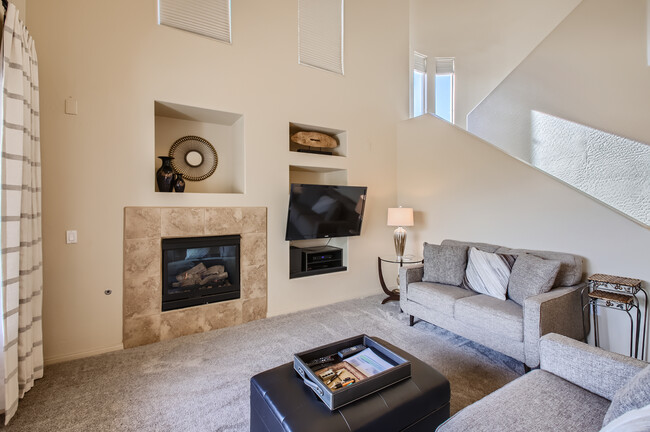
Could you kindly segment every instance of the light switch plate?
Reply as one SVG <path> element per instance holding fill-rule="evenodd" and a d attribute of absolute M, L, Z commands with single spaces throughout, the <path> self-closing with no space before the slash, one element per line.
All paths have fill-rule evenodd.
<path fill-rule="evenodd" d="M 77 242 L 77 231 L 75 230 L 70 230 L 66 231 L 66 243 L 69 244 L 76 244 Z"/>
<path fill-rule="evenodd" d="M 77 115 L 78 113 L 78 107 L 77 100 L 72 98 L 67 98 L 65 101 L 65 113 L 71 115 Z"/>

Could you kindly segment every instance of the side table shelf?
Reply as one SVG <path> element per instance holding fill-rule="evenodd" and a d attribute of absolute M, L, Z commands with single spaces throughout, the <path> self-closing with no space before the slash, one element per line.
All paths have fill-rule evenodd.
<path fill-rule="evenodd" d="M 626 312 L 630 320 L 630 357 L 645 359 L 645 347 L 648 301 L 648 295 L 641 285 L 642 280 L 601 274 L 594 274 L 588 278 L 588 302 L 583 307 L 583 311 L 591 305 L 593 318 L 595 346 L 599 346 L 599 335 L 597 311 L 598 306 Z M 641 310 L 638 293 L 643 293 L 644 299 L 643 324 L 641 324 Z M 639 358 L 639 342 L 641 338 L 641 350 Z M 635 319 L 633 319 L 631 311 L 635 312 Z"/>

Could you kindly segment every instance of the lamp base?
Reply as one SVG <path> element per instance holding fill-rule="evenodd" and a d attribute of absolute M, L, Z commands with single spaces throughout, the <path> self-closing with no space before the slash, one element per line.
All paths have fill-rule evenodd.
<path fill-rule="evenodd" d="M 405 247 L 406 242 L 407 234 L 406 230 L 400 226 L 394 230 L 394 243 L 396 255 L 399 260 L 403 258 Z"/>

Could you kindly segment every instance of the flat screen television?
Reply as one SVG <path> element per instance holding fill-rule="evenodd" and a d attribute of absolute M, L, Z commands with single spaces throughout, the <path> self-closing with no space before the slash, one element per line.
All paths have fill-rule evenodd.
<path fill-rule="evenodd" d="M 310 184 L 291 184 L 286 235 L 286 240 L 299 240 L 336 237 L 355 236 L 360 235 L 366 198 L 367 187 L 357 186 L 320 185 Z"/>

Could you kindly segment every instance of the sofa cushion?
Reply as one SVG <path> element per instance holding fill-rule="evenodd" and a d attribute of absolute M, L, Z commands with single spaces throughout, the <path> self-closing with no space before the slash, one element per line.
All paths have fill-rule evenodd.
<path fill-rule="evenodd" d="M 582 258 L 576 255 L 566 253 L 547 251 L 520 249 L 512 249 L 501 247 L 495 252 L 503 254 L 513 254 L 517 255 L 527 253 L 543 259 L 560 261 L 561 265 L 553 287 L 566 286 L 571 286 L 579 284 L 582 280 Z"/>
<path fill-rule="evenodd" d="M 604 427 L 600 432 L 619 432 L 623 431 L 628 432 L 645 432 L 650 431 L 650 405 L 647 405 L 641 408 L 629 411 L 613 420 Z"/>
<path fill-rule="evenodd" d="M 491 296 L 501 300 L 505 300 L 510 276 L 516 256 L 512 255 L 497 254 L 482 251 L 472 246 L 469 251 L 466 271 L 462 286 L 473 291 Z"/>
<path fill-rule="evenodd" d="M 467 247 L 463 246 L 445 245 L 445 246 L 430 244 L 425 242 L 423 250 L 424 262 L 424 268 L 423 281 L 458 286 L 462 283 L 467 262 Z"/>
<path fill-rule="evenodd" d="M 484 243 L 468 242 L 446 239 L 441 242 L 441 245 L 458 246 L 464 246 L 468 248 L 474 247 L 482 251 L 492 253 L 497 251 L 501 246 Z"/>
<path fill-rule="evenodd" d="M 473 326 L 483 328 L 489 328 L 495 335 L 499 335 L 517 341 L 523 341 L 523 308 L 511 300 L 503 301 L 487 295 L 476 295 L 470 297 L 462 298 L 456 301 L 454 311 L 454 317 L 458 320 Z"/>
<path fill-rule="evenodd" d="M 427 282 L 416 282 L 408 285 L 407 298 L 411 301 L 418 303 L 437 312 L 453 316 L 454 312 L 454 305 L 457 299 L 478 295 L 474 292 L 461 288 L 449 285 L 445 285 Z"/>
<path fill-rule="evenodd" d="M 631 410 L 640 408 L 646 405 L 650 404 L 650 377 L 650 366 L 647 366 L 634 376 L 617 391 L 607 412 L 603 421 L 603 426 L 625 413 Z"/>
<path fill-rule="evenodd" d="M 512 269 L 507 289 L 508 297 L 517 303 L 523 306 L 524 300 L 528 297 L 544 293 L 550 291 L 553 285 L 562 262 L 554 260 L 547 260 L 528 254 L 520 254 L 517 258 Z"/>
<path fill-rule="evenodd" d="M 587 391 L 554 375 L 542 370 L 535 370 L 526 374 L 460 411 L 437 429 L 437 432 L 459 432 L 463 431 L 482 432 L 506 431 L 513 432 L 548 431 L 598 431 L 603 417 L 609 404 L 608 400 Z"/>

